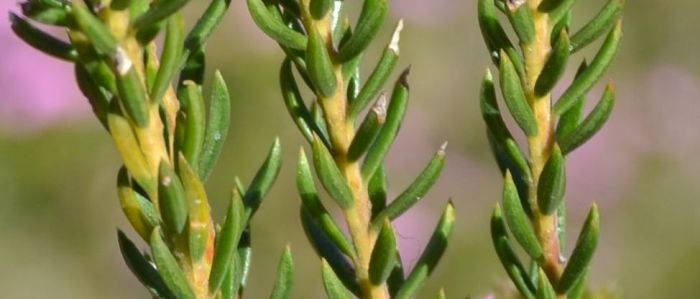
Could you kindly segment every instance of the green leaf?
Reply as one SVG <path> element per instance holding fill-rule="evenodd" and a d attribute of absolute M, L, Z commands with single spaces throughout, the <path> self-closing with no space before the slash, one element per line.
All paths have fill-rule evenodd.
<path fill-rule="evenodd" d="M 513 28 L 521 43 L 526 44 L 531 44 L 535 37 L 535 27 L 531 10 L 529 6 L 525 2 L 517 6 L 509 1 L 507 5 L 506 13 L 511 24 Z"/>
<path fill-rule="evenodd" d="M 240 276 L 239 278 L 240 270 L 240 264 L 241 262 L 237 253 L 232 259 L 225 276 L 224 281 L 220 289 L 220 293 L 222 298 L 235 298 L 237 293 L 240 286 Z"/>
<path fill-rule="evenodd" d="M 407 109 L 409 90 L 407 79 L 410 69 L 406 69 L 397 81 L 395 86 L 387 112 L 387 116 L 386 121 L 379 134 L 368 151 L 361 170 L 362 176 L 364 181 L 368 181 L 383 163 L 384 159 L 397 135 L 399 131 Z"/>
<path fill-rule="evenodd" d="M 401 299 L 414 298 L 418 289 L 422 286 L 426 278 L 430 275 L 441 258 L 447 246 L 448 240 L 453 228 L 455 219 L 455 211 L 452 202 L 449 202 L 444 211 L 437 226 L 434 231 L 428 243 L 423 252 L 408 276 L 404 284 L 394 298 Z"/>
<path fill-rule="evenodd" d="M 184 21 L 181 14 L 176 14 L 168 19 L 162 53 L 160 60 L 160 64 L 153 86 L 150 91 L 150 100 L 160 103 L 167 89 L 171 87 L 171 83 L 176 72 L 180 66 L 181 54 L 181 49 L 184 36 Z"/>
<path fill-rule="evenodd" d="M 402 264 L 400 252 L 396 251 L 396 263 L 389 277 L 386 282 L 389 290 L 389 294 L 394 298 L 398 292 L 405 282 L 403 262 Z"/>
<path fill-rule="evenodd" d="M 20 3 L 21 10 L 23 15 L 33 20 L 44 24 L 58 26 L 68 27 L 74 25 L 70 14 L 71 12 L 70 4 L 64 1 L 52 0 L 28 0 L 28 1 Z"/>
<path fill-rule="evenodd" d="M 444 143 L 418 177 L 413 181 L 411 185 L 394 200 L 382 211 L 374 218 L 373 225 L 378 228 L 382 221 L 386 218 L 393 220 L 400 216 L 409 209 L 423 197 L 432 187 L 440 176 L 445 163 L 445 152 L 447 143 Z"/>
<path fill-rule="evenodd" d="M 178 157 L 178 172 L 184 188 L 189 211 L 188 219 L 189 223 L 187 235 L 189 242 L 190 257 L 193 262 L 198 262 L 203 258 L 209 239 L 209 234 L 214 232 L 213 224 L 210 213 L 210 208 L 206 192 L 203 184 L 184 156 L 181 153 Z"/>
<path fill-rule="evenodd" d="M 543 270 L 539 269 L 538 282 L 538 288 L 536 296 L 537 299 L 557 299 L 558 297 L 556 293 Z"/>
<path fill-rule="evenodd" d="M 214 294 L 219 290 L 229 269 L 236 265 L 232 261 L 235 256 L 236 251 L 246 219 L 245 220 L 243 201 L 239 192 L 234 188 L 224 223 L 221 230 L 218 235 L 218 240 L 215 247 L 214 255 L 209 280 L 209 293 Z"/>
<path fill-rule="evenodd" d="M 316 89 L 317 95 L 328 98 L 333 96 L 335 94 L 337 86 L 337 81 L 334 66 L 329 54 L 324 40 L 316 29 L 311 29 L 309 33 L 308 46 L 307 44 L 306 58 L 308 74 Z"/>
<path fill-rule="evenodd" d="M 576 2 L 576 0 L 546 0 L 541 3 L 540 10 L 544 7 L 549 3 L 554 5 L 549 5 L 549 9 L 544 9 L 549 12 L 549 17 L 552 23 L 557 23 L 567 16 L 570 13 L 573 6 Z"/>
<path fill-rule="evenodd" d="M 293 75 L 292 64 L 291 60 L 288 58 L 284 60 L 280 72 L 279 79 L 283 97 L 285 104 L 290 115 L 297 126 L 309 143 L 313 142 L 313 133 L 321 134 L 309 110 L 304 102 Z"/>
<path fill-rule="evenodd" d="M 388 8 L 388 0 L 365 0 L 353 34 L 349 41 L 339 49 L 337 59 L 341 62 L 345 62 L 355 57 L 364 51 L 375 37 L 382 25 L 386 16 Z"/>
<path fill-rule="evenodd" d="M 10 18 L 12 25 L 12 29 L 15 34 L 25 42 L 34 48 L 51 56 L 68 61 L 76 61 L 78 58 L 78 53 L 73 46 L 39 29 L 24 19 L 11 12 L 10 13 Z"/>
<path fill-rule="evenodd" d="M 578 238 L 575 248 L 559 281 L 556 287 L 558 294 L 565 294 L 569 292 L 579 279 L 581 279 L 586 275 L 589 265 L 597 246 L 599 234 L 599 215 L 597 205 L 594 203 L 588 215 L 585 223 Z"/>
<path fill-rule="evenodd" d="M 349 162 L 354 162 L 361 158 L 366 152 L 378 135 L 382 127 L 386 120 L 387 108 L 387 104 L 386 93 L 382 93 L 373 107 L 367 114 L 361 125 L 359 127 L 356 134 L 351 143 L 348 150 L 347 158 Z"/>
<path fill-rule="evenodd" d="M 315 19 L 320 20 L 324 18 L 331 9 L 333 7 L 334 1 L 335 0 L 310 0 L 309 9 L 311 16 Z"/>
<path fill-rule="evenodd" d="M 551 92 L 555 85 L 560 80 L 566 69 L 570 52 L 569 50 L 570 46 L 569 39 L 566 30 L 562 30 L 560 33 L 554 48 L 548 58 L 535 84 L 535 95 L 538 97 L 542 97 Z"/>
<path fill-rule="evenodd" d="M 197 166 L 205 136 L 206 125 L 205 106 L 202 94 L 201 87 L 191 81 L 184 81 L 184 87 L 186 91 L 179 99 L 181 104 L 180 112 L 184 114 L 184 123 L 178 122 L 178 126 L 184 126 L 185 133 L 183 143 L 177 146 L 178 150 L 183 153 L 190 165 Z"/>
<path fill-rule="evenodd" d="M 571 37 L 571 52 L 574 53 L 585 47 L 605 33 L 610 30 L 621 15 L 625 0 L 609 0 L 597 15 L 582 28 Z"/>
<path fill-rule="evenodd" d="M 231 0 L 212 0 L 211 2 L 203 14 L 189 33 L 185 41 L 185 48 L 190 49 L 197 49 L 203 47 L 206 40 L 220 23 L 229 6 L 230 6 Z"/>
<path fill-rule="evenodd" d="M 317 192 L 311 172 L 310 166 L 303 149 L 300 150 L 297 168 L 297 173 L 296 180 L 297 186 L 303 205 L 329 239 L 344 253 L 349 256 L 354 256 L 354 250 L 351 244 L 325 207 L 319 198 Z"/>
<path fill-rule="evenodd" d="M 86 68 L 84 64 L 76 63 L 74 68 L 76 80 L 79 88 L 84 96 L 87 98 L 91 106 L 93 112 L 104 127 L 108 130 L 107 118 L 111 97 L 104 88 L 101 88 Z"/>
<path fill-rule="evenodd" d="M 586 289 L 586 285 L 588 273 L 588 270 L 581 276 L 582 277 L 578 279 L 576 283 L 567 294 L 567 298 L 572 299 L 582 299 L 585 293 Z"/>
<path fill-rule="evenodd" d="M 166 19 L 177 12 L 189 2 L 189 0 L 161 0 L 153 3 L 148 11 L 141 15 L 132 22 L 132 27 L 137 31 L 146 28 L 150 27 Z"/>
<path fill-rule="evenodd" d="M 498 203 L 493 212 L 490 223 L 491 229 L 491 236 L 495 250 L 500 261 L 510 278 L 516 287 L 523 296 L 528 299 L 534 299 L 535 287 L 527 276 L 527 272 L 510 244 L 504 219 L 501 207 Z"/>
<path fill-rule="evenodd" d="M 279 139 L 275 139 L 275 141 L 269 152 L 268 156 L 263 164 L 257 172 L 243 198 L 244 204 L 246 208 L 246 218 L 249 219 L 257 210 L 261 204 L 263 199 L 275 181 L 281 168 L 282 160 L 282 153 Z"/>
<path fill-rule="evenodd" d="M 570 133 L 559 138 L 559 143 L 563 153 L 567 155 L 587 141 L 599 131 L 608 119 L 611 114 L 615 104 L 615 93 L 613 85 L 608 85 L 600 101 L 582 123 L 574 130 Z"/>
<path fill-rule="evenodd" d="M 565 160 L 558 145 L 555 144 L 552 150 L 552 152 L 541 173 L 537 188 L 538 207 L 540 212 L 546 215 L 550 215 L 555 212 L 563 200 L 565 195 L 566 187 L 566 177 Z"/>
<path fill-rule="evenodd" d="M 354 294 L 359 295 L 360 290 L 356 280 L 355 271 L 350 261 L 330 239 L 313 218 L 309 211 L 303 205 L 300 210 L 300 215 L 303 228 L 306 235 L 312 245 L 319 256 L 326 260 L 338 277 L 348 290 L 352 291 Z"/>
<path fill-rule="evenodd" d="M 350 299 L 354 298 L 352 294 L 343 284 L 325 259 L 322 259 L 322 276 L 323 280 L 324 288 L 329 299 Z"/>
<path fill-rule="evenodd" d="M 78 2 L 73 2 L 72 9 L 73 15 L 76 22 L 82 31 L 88 38 L 90 42 L 99 53 L 112 56 L 116 54 L 118 45 L 117 40 L 103 23 L 84 6 Z"/>
<path fill-rule="evenodd" d="M 125 111 L 129 117 L 137 126 L 142 128 L 148 125 L 149 121 L 148 108 L 148 99 L 145 86 L 143 85 L 142 81 L 134 67 L 130 66 L 129 69 L 124 72 L 120 71 L 118 66 L 115 75 L 120 100 L 124 107 Z M 123 59 L 129 60 L 126 56 L 123 56 Z M 122 57 L 119 53 L 117 56 Z"/>
<path fill-rule="evenodd" d="M 229 92 L 226 83 L 218 69 L 215 74 L 209 105 L 208 120 L 206 126 L 204 139 L 199 158 L 198 169 L 200 178 L 205 182 L 213 170 L 223 148 L 224 143 L 229 130 L 231 109 L 231 101 Z"/>
<path fill-rule="evenodd" d="M 482 82 L 481 89 L 480 104 L 482 116 L 487 125 L 488 133 L 493 144 L 495 153 L 503 172 L 508 168 L 517 177 L 530 177 L 529 165 L 524 155 L 520 149 L 517 143 L 512 136 L 502 117 L 496 98 L 496 93 L 491 72 L 488 69 Z"/>
<path fill-rule="evenodd" d="M 382 285 L 389 277 L 397 261 L 397 245 L 394 231 L 388 218 L 384 218 L 383 225 L 380 230 L 375 244 L 372 253 L 369 266 L 369 277 L 371 282 L 375 285 Z"/>
<path fill-rule="evenodd" d="M 184 230 L 188 215 L 188 208 L 184 189 L 180 180 L 168 163 L 167 161 L 161 161 L 159 168 L 158 191 L 160 212 L 167 232 L 173 232 L 180 235 Z"/>
<path fill-rule="evenodd" d="M 150 238 L 150 232 L 152 232 L 153 228 L 159 224 L 159 221 L 156 216 L 155 219 L 148 217 L 149 214 L 154 212 L 154 208 L 151 203 L 147 201 L 145 202 L 141 201 L 131 184 L 128 172 L 125 167 L 121 167 L 118 174 L 117 185 L 117 192 L 122 210 L 132 226 L 141 237 L 147 242 Z"/>
<path fill-rule="evenodd" d="M 160 227 L 156 227 L 153 231 L 151 237 L 150 242 L 152 254 L 157 269 L 165 283 L 175 296 L 173 297 L 180 299 L 194 299 L 196 297 L 190 285 L 184 272 L 179 266 L 177 261 L 164 241 L 161 235 L 161 231 Z"/>
<path fill-rule="evenodd" d="M 176 298 L 167 286 L 158 272 L 154 267 L 141 253 L 134 243 L 120 230 L 118 230 L 118 242 L 123 259 L 130 270 L 145 287 L 155 296 L 159 298 L 167 298 L 172 299 Z"/>
<path fill-rule="evenodd" d="M 403 27 L 403 21 L 400 20 L 394 32 L 391 43 L 386 47 L 380 59 L 355 99 L 351 101 L 347 113 L 350 118 L 355 118 L 377 95 L 386 82 L 396 66 L 399 56 L 399 45 L 400 33 Z"/>
<path fill-rule="evenodd" d="M 519 59 L 519 55 L 501 25 L 496 14 L 496 6 L 493 0 L 479 0 L 478 5 L 478 16 L 481 32 L 487 46 L 490 56 L 495 64 L 499 64 L 502 57 L 501 51 L 505 51 L 509 56 L 519 74 L 522 74 L 524 67 L 521 60 Z"/>
<path fill-rule="evenodd" d="M 570 134 L 580 125 L 581 119 L 582 121 L 586 102 L 585 96 L 582 96 L 573 107 L 563 114 L 561 116 L 557 124 L 556 133 L 557 140 L 561 140 L 562 137 Z M 578 78 L 585 70 L 588 66 L 585 59 L 580 65 L 577 71 L 575 78 Z"/>
<path fill-rule="evenodd" d="M 560 115 L 564 113 L 574 106 L 599 80 L 610 65 L 614 57 L 617 52 L 622 34 L 621 28 L 622 24 L 620 19 L 615 26 L 610 32 L 607 38 L 587 69 L 573 82 L 556 103 L 553 108 L 555 114 Z"/>
<path fill-rule="evenodd" d="M 501 54 L 500 67 L 500 81 L 502 93 L 506 104 L 510 111 L 514 119 L 527 136 L 532 136 L 536 135 L 538 130 L 537 126 L 537 122 L 535 118 L 534 113 L 529 105 L 522 86 L 520 78 L 508 55 L 502 52 Z"/>
<path fill-rule="evenodd" d="M 523 207 L 512 177 L 509 171 L 507 172 L 505 178 L 503 196 L 505 218 L 513 235 L 530 257 L 538 261 L 543 258 L 543 250 L 536 236 L 535 232 Z"/>
<path fill-rule="evenodd" d="M 281 299 L 290 298 L 292 290 L 294 278 L 294 268 L 292 256 L 289 246 L 287 246 L 280 260 L 277 271 L 277 279 L 273 288 L 272 293 L 270 296 L 270 299 Z"/>
<path fill-rule="evenodd" d="M 247 0 L 248 8 L 253 20 L 262 31 L 275 40 L 284 46 L 287 47 L 298 50 L 304 50 L 307 46 L 307 38 L 303 35 L 286 26 L 280 21 L 272 16 L 265 5 L 262 0 Z"/>
<path fill-rule="evenodd" d="M 380 212 L 386 208 L 386 204 L 388 184 L 385 168 L 382 164 L 374 174 L 368 183 L 368 194 L 371 202 L 372 214 L 373 220 Z"/>
<path fill-rule="evenodd" d="M 342 209 L 348 209 L 353 207 L 354 197 L 351 189 L 347 181 L 337 166 L 333 157 L 326 147 L 316 135 L 313 144 L 313 159 L 318 178 L 328 193 L 337 203 Z"/>

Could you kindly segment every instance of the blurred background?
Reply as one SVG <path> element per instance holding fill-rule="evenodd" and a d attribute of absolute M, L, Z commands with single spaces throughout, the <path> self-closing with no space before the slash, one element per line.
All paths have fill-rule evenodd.
<path fill-rule="evenodd" d="M 593 200 L 601 206 L 603 235 L 590 277 L 592 286 L 621 290 L 626 298 L 700 298 L 700 185 L 697 180 L 700 163 L 695 154 L 700 151 L 700 62 L 695 51 L 700 45 L 696 32 L 700 2 L 688 0 L 629 0 L 624 15 L 625 35 L 621 52 L 605 80 L 615 80 L 618 96 L 616 111 L 601 133 L 570 157 L 568 199 L 570 206 L 568 251 Z M 5 18 L 0 29 L 0 263 L 0 298 L 147 298 L 146 293 L 123 265 L 116 242 L 117 226 L 134 236 L 120 210 L 115 192 L 115 177 L 120 163 L 111 141 L 94 118 L 74 82 L 70 65 L 39 54 L 14 37 Z M 499 196 L 502 181 L 488 148 L 478 106 L 479 81 L 490 63 L 476 23 L 475 1 L 433 0 L 393 0 L 390 19 L 378 40 L 388 42 L 392 26 L 402 17 L 407 23 L 401 39 L 401 66 L 412 65 L 411 98 L 407 119 L 387 162 L 392 194 L 396 195 L 417 175 L 443 141 L 449 141 L 448 162 L 442 178 L 430 194 L 410 213 L 397 220 L 405 262 L 412 265 L 433 228 L 446 201 L 452 197 L 458 210 L 458 221 L 449 250 L 419 298 L 432 298 L 443 285 L 449 298 L 481 297 L 505 282 L 505 274 L 493 253 L 488 228 L 488 218 Z M 232 128 L 223 156 L 207 186 L 216 216 L 220 217 L 235 175 L 249 181 L 276 135 L 280 137 L 286 153 L 282 174 L 253 224 L 254 259 L 247 298 L 266 298 L 272 284 L 277 261 L 286 243 L 292 246 L 298 273 L 294 298 L 322 298 L 318 260 L 304 236 L 296 213 L 299 202 L 293 180 L 296 151 L 304 143 L 286 113 L 280 98 L 277 76 L 283 53 L 253 25 L 243 1 L 234 1 L 224 23 L 208 43 L 209 65 L 221 68 L 234 96 Z M 605 1 L 577 1 L 574 29 L 590 18 Z M 186 12 L 191 25 L 206 1 L 192 1 Z M 14 0 L 0 0 L 0 11 L 19 10 Z M 571 69 L 584 57 L 594 54 L 589 50 L 573 58 Z M 377 54 L 368 55 L 364 63 L 368 70 L 376 60 Z M 386 42 L 377 42 L 370 53 L 380 53 Z M 601 90 L 595 90 L 588 102 L 595 102 Z"/>

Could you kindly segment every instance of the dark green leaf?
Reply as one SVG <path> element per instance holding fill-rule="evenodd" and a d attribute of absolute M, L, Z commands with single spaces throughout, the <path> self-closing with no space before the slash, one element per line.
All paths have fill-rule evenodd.
<path fill-rule="evenodd" d="M 337 58 L 340 62 L 345 62 L 362 53 L 367 48 L 378 32 L 382 25 L 386 16 L 388 8 L 388 0 L 365 0 L 353 34 L 351 38 L 339 50 Z"/>
<path fill-rule="evenodd" d="M 145 287 L 155 296 L 159 298 L 167 298 L 172 299 L 176 298 L 168 288 L 159 273 L 154 267 L 141 253 L 134 243 L 120 230 L 118 230 L 118 241 L 121 253 L 124 260 L 130 270 Z"/>
<path fill-rule="evenodd" d="M 160 227 L 156 227 L 152 233 L 150 242 L 152 254 L 157 269 L 165 283 L 175 296 L 175 298 L 182 299 L 194 299 L 196 297 L 190 285 L 184 272 L 179 266 L 177 261 L 164 241 L 162 236 Z"/>
<path fill-rule="evenodd" d="M 577 128 L 582 120 L 586 102 L 585 96 L 582 96 L 582 98 L 577 100 L 577 103 L 570 109 L 565 113 L 561 115 L 557 124 L 556 133 L 557 140 L 561 140 L 562 137 L 570 134 Z M 578 69 L 575 77 L 577 78 L 584 72 L 588 65 L 585 60 L 581 64 Z"/>
<path fill-rule="evenodd" d="M 625 0 L 609 0 L 599 13 L 581 29 L 571 36 L 571 52 L 573 53 L 585 47 L 609 30 L 614 24 L 620 15 L 621 15 Z"/>
<path fill-rule="evenodd" d="M 613 85 L 608 85 L 600 101 L 586 118 L 577 128 L 567 135 L 559 137 L 559 142 L 562 152 L 566 155 L 573 151 L 594 136 L 602 127 L 608 119 L 614 107 L 615 101 L 615 94 Z"/>
<path fill-rule="evenodd" d="M 565 294 L 569 292 L 579 279 L 583 279 L 587 272 L 589 265 L 597 246 L 599 234 L 599 215 L 597 205 L 593 204 L 576 243 L 575 248 L 559 281 L 556 287 L 558 294 Z"/>
<path fill-rule="evenodd" d="M 511 23 L 513 28 L 522 44 L 530 44 L 534 40 L 535 34 L 535 27 L 531 10 L 527 2 L 524 2 L 517 6 L 509 1 L 506 8 L 507 15 Z"/>
<path fill-rule="evenodd" d="M 385 84 L 395 67 L 397 63 L 399 55 L 399 45 L 400 33 L 403 27 L 403 22 L 400 21 L 395 30 L 393 36 L 392 41 L 385 49 L 382 56 L 357 96 L 350 104 L 347 115 L 351 118 L 353 118 L 359 114 L 372 100 L 376 98 L 383 85 Z"/>
<path fill-rule="evenodd" d="M 119 171 L 117 181 L 117 191 L 121 208 L 125 215 L 136 232 L 147 242 L 150 238 L 150 234 L 155 226 L 158 226 L 160 221 L 151 202 L 146 199 L 141 198 L 136 191 L 132 187 L 128 172 L 124 166 Z"/>
<path fill-rule="evenodd" d="M 537 299 L 557 299 L 558 297 L 547 277 L 547 275 L 540 268 L 538 278 L 538 288 L 536 296 Z"/>
<path fill-rule="evenodd" d="M 107 55 L 116 55 L 118 44 L 116 39 L 105 25 L 83 5 L 78 2 L 73 2 L 72 9 L 74 17 L 78 25 L 84 34 L 89 38 L 90 42 L 99 53 Z"/>
<path fill-rule="evenodd" d="M 558 145 L 555 144 L 552 150 L 552 152 L 541 173 L 537 187 L 538 191 L 537 195 L 539 211 L 546 215 L 550 215 L 555 212 L 563 200 L 565 195 L 566 187 L 566 177 L 565 160 Z"/>
<path fill-rule="evenodd" d="M 281 168 L 282 160 L 282 154 L 279 139 L 275 139 L 275 141 L 269 152 L 268 156 L 263 164 L 257 172 L 244 196 L 244 204 L 246 208 L 246 218 L 250 218 L 257 210 L 262 202 L 262 200 L 269 190 L 276 179 Z"/>
<path fill-rule="evenodd" d="M 518 74 L 509 57 L 502 52 L 500 63 L 500 81 L 502 93 L 506 104 L 510 111 L 514 119 L 527 136 L 532 136 L 536 135 L 538 130 L 536 121 L 533 110 L 529 105 Z"/>
<path fill-rule="evenodd" d="M 397 249 L 397 245 L 394 231 L 388 218 L 384 218 L 383 225 L 377 237 L 372 253 L 369 266 L 369 277 L 371 282 L 375 285 L 382 285 L 387 279 L 391 273 L 396 263 Z"/>
<path fill-rule="evenodd" d="M 293 261 L 290 248 L 287 246 L 280 260 L 277 271 L 277 279 L 273 288 L 272 293 L 270 296 L 270 299 L 283 299 L 290 298 L 292 290 L 294 279 L 294 269 Z"/>
<path fill-rule="evenodd" d="M 523 207 L 512 177 L 509 171 L 507 172 L 505 178 L 503 193 L 504 211 L 508 226 L 513 235 L 530 257 L 536 260 L 541 260 L 543 257 L 543 250 L 538 240 L 534 230 Z"/>
<path fill-rule="evenodd" d="M 184 189 L 182 183 L 177 175 L 166 161 L 161 161 L 159 168 L 159 178 L 158 191 L 160 212 L 167 232 L 173 232 L 180 235 L 184 230 L 188 215 L 188 208 Z"/>
<path fill-rule="evenodd" d="M 559 35 L 559 37 L 547 60 L 543 69 L 536 82 L 535 89 L 535 95 L 538 97 L 542 97 L 551 92 L 551 91 L 565 72 L 570 52 L 569 49 L 569 39 L 566 30 L 562 30 Z"/>
<path fill-rule="evenodd" d="M 382 164 L 377 170 L 372 177 L 372 178 L 368 183 L 368 194 L 371 202 L 372 214 L 373 220 L 380 212 L 386 208 L 387 191 L 388 187 L 387 177 L 386 175 L 385 168 Z"/>
<path fill-rule="evenodd" d="M 142 81 L 134 67 L 133 67 L 129 61 L 129 68 L 123 73 L 118 66 L 115 75 L 119 97 L 127 114 L 136 125 L 143 128 L 148 125 L 149 121 L 148 108 L 148 99 L 145 86 L 143 85 Z M 126 60 L 129 60 L 129 58 L 120 54 L 116 55 Z"/>
<path fill-rule="evenodd" d="M 172 15 L 176 13 L 190 1 L 188 0 L 163 0 L 154 2 L 153 3 L 150 8 L 147 12 L 141 15 L 132 22 L 132 26 L 136 31 L 153 26 L 154 25 L 163 21 Z"/>
<path fill-rule="evenodd" d="M 310 143 L 313 142 L 313 133 L 321 134 L 299 91 L 297 84 L 294 78 L 291 59 L 287 58 L 283 63 L 280 72 L 280 84 L 284 101 L 290 115 L 301 132 Z"/>
<path fill-rule="evenodd" d="M 347 157 L 348 161 L 352 162 L 356 161 L 362 157 L 376 138 L 386 120 L 387 109 L 387 105 L 386 93 L 382 93 L 373 107 L 368 113 L 359 128 L 349 147 Z"/>
<path fill-rule="evenodd" d="M 445 164 L 445 152 L 447 143 L 444 143 L 429 163 L 421 173 L 405 191 L 403 192 L 382 211 L 374 218 L 373 225 L 378 228 L 385 217 L 391 220 L 395 219 L 405 212 L 425 195 L 435 183 L 439 177 Z"/>
<path fill-rule="evenodd" d="M 180 111 L 184 114 L 184 123 L 178 122 L 178 126 L 185 126 L 184 143 L 177 147 L 179 151 L 183 153 L 190 165 L 198 166 L 198 162 L 205 136 L 206 124 L 205 107 L 204 100 L 202 96 L 201 86 L 191 81 L 184 81 L 184 87 L 186 91 L 183 96 L 179 98 L 181 105 Z"/>
<path fill-rule="evenodd" d="M 44 24 L 51 25 L 68 27 L 74 25 L 70 14 L 71 12 L 70 4 L 67 2 L 56 0 L 30 0 L 20 4 L 23 15 L 33 20 Z"/>
<path fill-rule="evenodd" d="M 351 244 L 347 239 L 342 231 L 319 199 L 311 172 L 310 165 L 302 148 L 300 151 L 297 167 L 297 175 L 296 180 L 298 189 L 303 205 L 330 240 L 344 253 L 349 256 L 354 256 L 354 250 Z"/>
<path fill-rule="evenodd" d="M 307 46 L 307 38 L 303 35 L 286 26 L 269 12 L 262 0 L 247 0 L 248 7 L 249 11 L 254 21 L 261 30 L 273 39 L 286 47 L 299 50 L 304 50 Z"/>
<path fill-rule="evenodd" d="M 364 181 L 368 181 L 379 167 L 383 164 L 384 159 L 397 135 L 406 112 L 408 101 L 409 89 L 407 79 L 410 69 L 406 69 L 402 74 L 395 86 L 387 112 L 387 116 L 386 121 L 379 134 L 368 151 L 361 170 L 362 176 Z"/>
<path fill-rule="evenodd" d="M 498 203 L 493 212 L 491 219 L 491 235 L 494 246 L 499 259 L 511 280 L 519 291 L 525 298 L 534 299 L 535 287 L 527 276 L 527 273 L 521 262 L 510 244 L 505 223 L 500 205 Z"/>
<path fill-rule="evenodd" d="M 301 221 L 306 235 L 318 255 L 325 259 L 347 289 L 358 295 L 359 293 L 359 287 L 357 283 L 355 271 L 349 259 L 339 250 L 315 221 L 307 209 L 303 205 L 300 211 Z"/>
<path fill-rule="evenodd" d="M 224 143 L 229 130 L 231 109 L 231 101 L 227 85 L 218 69 L 215 74 L 209 105 L 209 114 L 205 132 L 204 141 L 199 159 L 199 165 L 198 169 L 200 178 L 204 181 L 209 177 L 223 148 Z"/>
<path fill-rule="evenodd" d="M 213 0 L 209 5 L 203 14 L 189 33 L 185 41 L 185 47 L 188 49 L 197 49 L 202 47 L 206 39 L 210 36 L 214 29 L 221 21 L 231 2 L 231 0 Z"/>
<path fill-rule="evenodd" d="M 333 270 L 326 261 L 325 259 L 322 259 L 322 276 L 323 280 L 324 288 L 329 299 L 350 299 L 354 298 L 352 294 L 343 284 Z"/>
<path fill-rule="evenodd" d="M 560 115 L 564 113 L 574 106 L 599 80 L 610 65 L 614 57 L 617 52 L 622 34 L 621 28 L 622 24 L 620 19 L 615 26 L 610 32 L 604 43 L 592 61 L 590 65 L 569 87 L 559 99 L 553 108 L 555 114 Z"/>
<path fill-rule="evenodd" d="M 169 18 L 166 27 L 166 31 L 160 63 L 153 86 L 150 91 L 150 99 L 158 103 L 162 102 L 162 98 L 167 89 L 171 87 L 171 83 L 178 68 L 180 67 L 181 49 L 184 36 L 184 21 L 181 15 L 177 14 Z"/>
<path fill-rule="evenodd" d="M 315 19 L 319 20 L 324 18 L 331 9 L 333 7 L 334 1 L 335 0 L 310 0 L 309 9 L 311 16 Z"/>
<path fill-rule="evenodd" d="M 337 86 L 337 81 L 334 66 L 325 43 L 319 32 L 314 29 L 312 29 L 309 34 L 306 56 L 307 68 L 308 74 L 316 89 L 317 95 L 328 98 L 333 96 L 335 94 Z"/>
<path fill-rule="evenodd" d="M 82 93 L 88 100 L 92 108 L 93 112 L 105 128 L 108 128 L 107 121 L 107 115 L 109 108 L 110 97 L 104 89 L 97 85 L 97 83 L 82 63 L 75 63 L 75 75 L 78 86 Z"/>
<path fill-rule="evenodd" d="M 10 13 L 10 19 L 12 23 L 12 29 L 16 35 L 22 39 L 25 42 L 36 49 L 54 57 L 70 61 L 76 61 L 78 58 L 78 53 L 73 46 L 40 30 L 24 19 L 11 12 Z"/>
<path fill-rule="evenodd" d="M 545 9 L 549 12 L 549 17 L 552 23 L 557 23 L 564 18 L 570 13 L 573 6 L 576 2 L 576 0 L 548 0 L 541 3 L 540 10 L 549 3 L 553 4 L 555 5 L 549 5 L 549 9 Z"/>
<path fill-rule="evenodd" d="M 236 249 L 238 245 L 245 222 L 244 215 L 244 208 L 241 194 L 235 189 L 234 189 L 224 223 L 221 230 L 218 235 L 218 240 L 216 244 L 214 254 L 211 271 L 209 279 L 209 293 L 214 294 L 219 290 L 223 283 L 225 277 L 230 268 L 236 264 L 232 261 L 235 256 Z"/>
<path fill-rule="evenodd" d="M 316 171 L 319 179 L 328 193 L 338 204 L 341 208 L 346 209 L 353 207 L 354 197 L 351 189 L 347 181 L 337 166 L 333 157 L 326 147 L 316 135 L 313 144 L 313 158 Z"/>

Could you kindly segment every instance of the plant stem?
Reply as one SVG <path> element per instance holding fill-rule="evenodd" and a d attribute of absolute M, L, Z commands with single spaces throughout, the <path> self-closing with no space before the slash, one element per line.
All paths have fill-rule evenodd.
<path fill-rule="evenodd" d="M 527 79 L 526 94 L 536 117 L 538 130 L 536 135 L 528 138 L 532 177 L 533 181 L 530 190 L 530 203 L 533 208 L 534 226 L 539 240 L 545 252 L 544 260 L 541 266 L 551 281 L 555 283 L 559 280 L 562 270 L 562 265 L 560 261 L 560 249 L 557 231 L 557 212 L 547 215 L 540 212 L 537 206 L 537 188 L 541 172 L 550 156 L 555 141 L 553 129 L 554 123 L 551 111 L 551 95 L 549 94 L 539 97 L 535 95 L 535 84 L 551 51 L 550 41 L 551 35 L 551 26 L 547 14 L 538 12 L 538 7 L 542 0 L 531 0 L 527 2 L 532 12 L 535 31 L 535 38 L 531 44 L 522 45 Z"/>

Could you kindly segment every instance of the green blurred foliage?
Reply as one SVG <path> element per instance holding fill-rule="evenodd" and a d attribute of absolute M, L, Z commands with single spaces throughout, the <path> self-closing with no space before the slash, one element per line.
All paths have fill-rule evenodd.
<path fill-rule="evenodd" d="M 623 48 L 608 77 L 618 83 L 618 107 L 597 145 L 582 148 L 569 162 L 588 165 L 569 169 L 571 189 L 570 235 L 577 233 L 591 199 L 601 204 L 602 237 L 592 272 L 592 285 L 622 291 L 626 298 L 700 298 L 700 254 L 700 185 L 694 181 L 700 165 L 693 156 L 700 148 L 699 118 L 696 86 L 700 86 L 700 61 L 694 51 L 700 44 L 695 31 L 700 3 L 688 0 L 636 0 L 626 3 Z M 500 191 L 501 181 L 489 153 L 477 101 L 479 82 L 489 62 L 476 22 L 475 4 L 468 1 L 394 1 L 391 23 L 404 16 L 407 26 L 403 33 L 400 65 L 412 64 L 411 86 L 412 100 L 404 127 L 387 165 L 394 195 L 407 185 L 444 139 L 450 141 L 446 171 L 435 189 L 402 224 L 421 229 L 401 230 L 399 242 L 409 249 L 408 255 L 417 256 L 418 244 L 424 244 L 445 200 L 452 195 L 459 215 L 453 242 L 420 298 L 432 298 L 443 285 L 449 298 L 482 297 L 502 285 L 505 279 L 488 237 L 488 218 Z M 42 131 L 19 135 L 7 130 L 0 134 L 0 284 L 1 298 L 146 298 L 146 294 L 121 261 L 116 240 L 116 227 L 129 228 L 120 211 L 115 191 L 116 174 L 120 163 L 109 137 L 93 118 L 58 125 Z M 277 74 L 283 56 L 275 45 L 253 26 L 242 1 L 234 1 L 229 15 L 209 43 L 209 65 L 221 68 L 234 98 L 230 136 L 223 155 L 207 186 L 216 216 L 220 219 L 236 174 L 248 183 L 275 135 L 281 136 L 286 161 L 279 180 L 253 223 L 254 258 L 247 298 L 265 298 L 272 286 L 277 259 L 286 244 L 291 244 L 299 276 L 294 298 L 321 298 L 320 263 L 305 239 L 298 220 L 298 201 L 293 180 L 295 154 L 304 142 L 288 118 L 279 93 Z M 588 19 L 604 1 L 578 1 L 579 21 Z M 654 73 L 667 68 L 682 75 L 690 86 L 678 89 L 674 78 Z M 625 176 L 605 176 L 617 166 L 629 168 Z M 195 1 L 186 16 L 191 20 L 201 8 Z M 391 25 L 381 33 L 388 42 Z M 656 83 L 662 91 L 644 89 Z M 383 44 L 372 45 L 378 55 Z M 575 187 L 586 180 L 591 187 Z"/>

